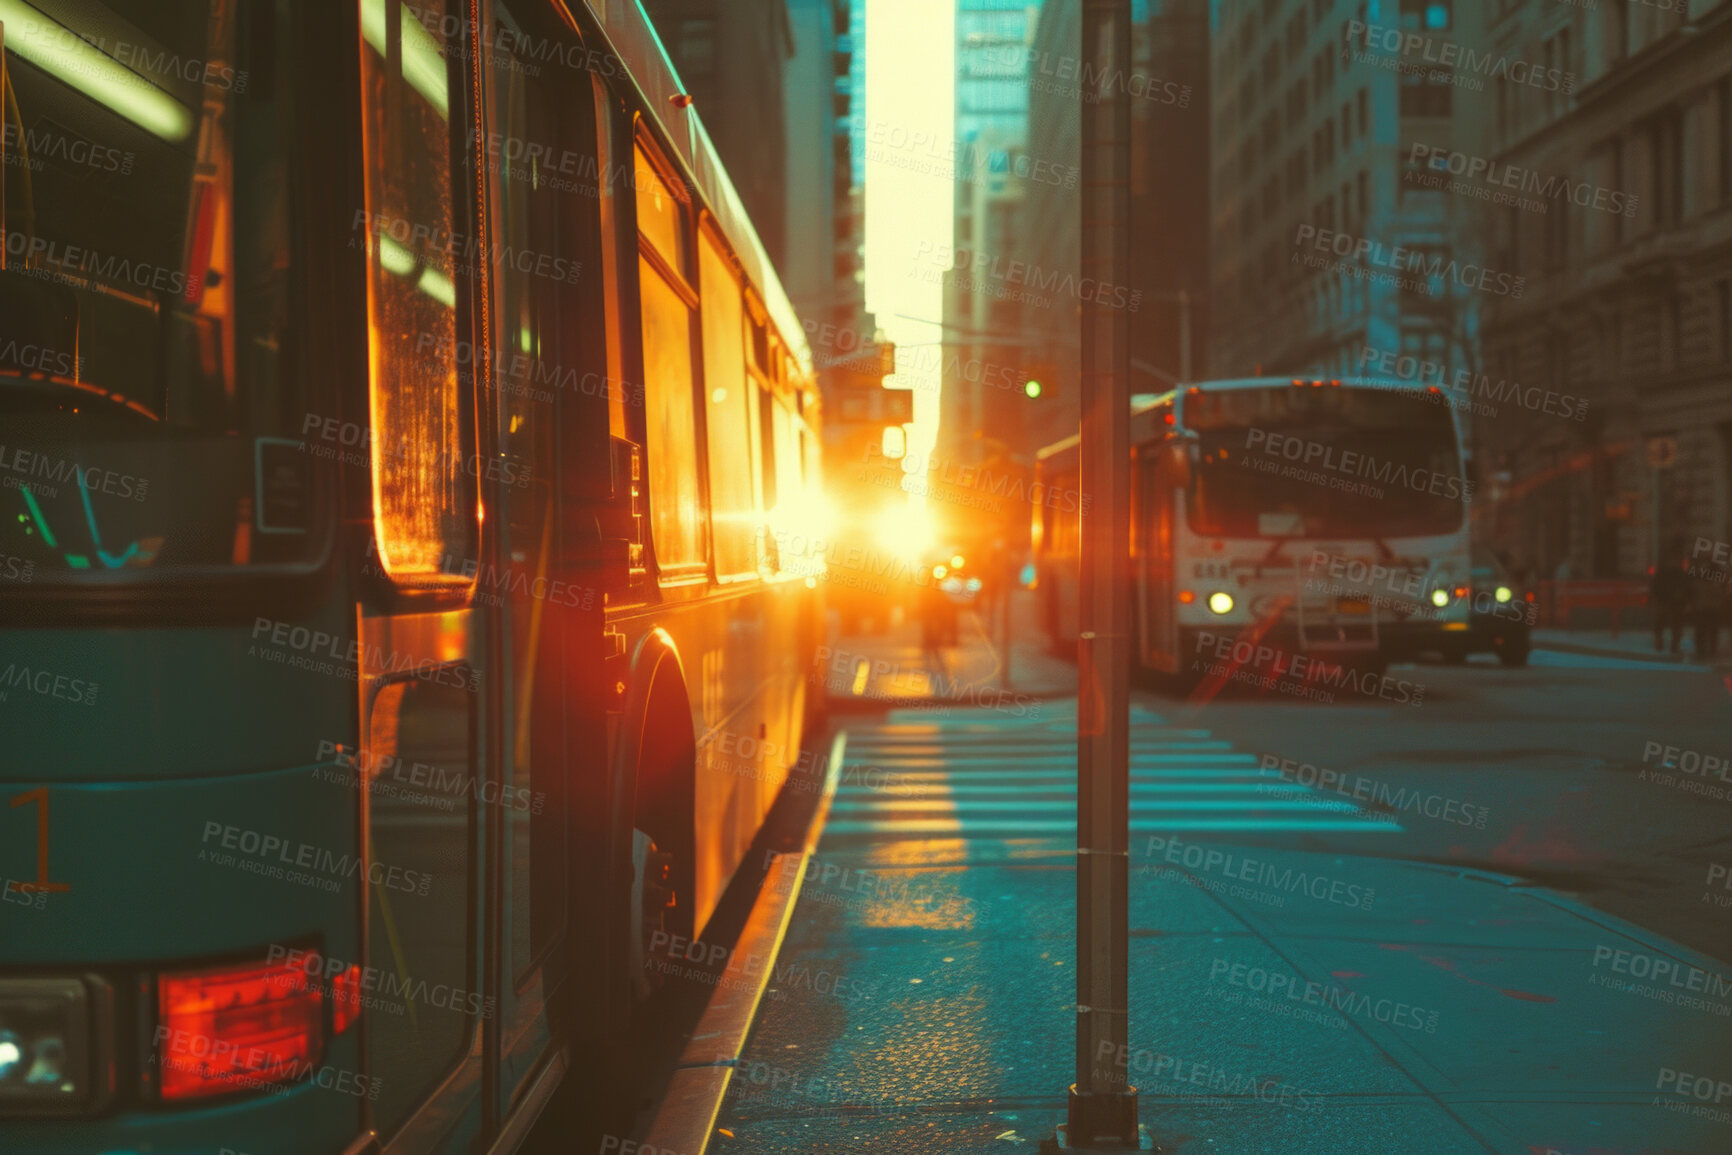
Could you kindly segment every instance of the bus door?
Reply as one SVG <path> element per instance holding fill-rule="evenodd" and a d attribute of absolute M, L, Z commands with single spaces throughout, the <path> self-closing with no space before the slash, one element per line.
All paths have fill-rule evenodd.
<path fill-rule="evenodd" d="M 1138 480 L 1143 506 L 1149 512 L 1145 520 L 1148 537 L 1143 559 L 1145 602 L 1143 651 L 1150 666 L 1170 673 L 1178 669 L 1177 598 L 1175 571 L 1175 521 L 1183 491 L 1174 453 L 1167 442 L 1148 454 Z"/>
<path fill-rule="evenodd" d="M 360 765 L 364 779 L 361 837 L 367 896 L 360 913 L 367 954 L 349 993 L 360 1016 L 363 1062 L 369 1081 L 365 1123 L 391 1151 L 470 1148 L 486 1127 L 484 995 L 488 963 L 482 926 L 493 917 L 483 864 L 489 841 L 487 745 L 496 747 L 497 692 L 487 659 L 494 628 L 476 596 L 482 573 L 477 441 L 473 391 L 459 351 L 475 349 L 475 272 L 462 261 L 460 239 L 473 234 L 472 180 L 461 169 L 470 89 L 457 0 L 380 0 L 360 7 L 359 42 L 365 211 L 357 213 L 355 245 L 366 257 L 371 531 L 361 569 L 366 594 L 358 613 Z"/>
<path fill-rule="evenodd" d="M 580 530 L 580 510 L 610 482 L 608 398 L 566 385 L 606 369 L 598 275 L 595 251 L 600 231 L 595 94 L 588 72 L 546 66 L 548 45 L 563 42 L 577 52 L 575 37 L 530 0 L 496 0 L 482 6 L 487 30 L 483 85 L 487 131 L 475 161 L 486 173 L 490 249 L 524 256 L 495 262 L 490 272 L 492 373 L 483 376 L 499 468 L 482 480 L 494 538 L 480 577 L 480 596 L 498 619 L 499 763 L 484 792 L 490 832 L 497 832 L 498 856 L 490 864 L 489 894 L 501 897 L 485 932 L 494 961 L 484 1003 L 488 1029 L 497 1035 L 494 1124 L 504 1125 L 517 1105 L 540 1109 L 572 1060 L 555 1051 L 588 1009 L 575 977 L 576 953 L 597 949 L 572 914 L 577 852 L 571 802 L 603 797 L 605 759 L 594 756 L 604 728 L 603 705 L 584 675 L 599 642 L 603 597 Z"/>
<path fill-rule="evenodd" d="M 1130 540 L 1132 598 L 1136 618 L 1137 664 L 1150 663 L 1152 651 L 1150 589 L 1151 576 L 1150 549 L 1153 539 L 1153 478 L 1154 462 L 1146 447 L 1134 446 L 1132 450 L 1131 473 Z"/>

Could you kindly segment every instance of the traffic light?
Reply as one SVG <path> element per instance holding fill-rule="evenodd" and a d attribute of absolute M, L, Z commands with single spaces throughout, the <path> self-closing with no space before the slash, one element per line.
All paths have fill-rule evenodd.
<path fill-rule="evenodd" d="M 1055 366 L 1049 362 L 1043 360 L 1030 362 L 1025 365 L 1025 380 L 1023 391 L 1026 397 L 1032 400 L 1041 399 L 1056 380 Z"/>

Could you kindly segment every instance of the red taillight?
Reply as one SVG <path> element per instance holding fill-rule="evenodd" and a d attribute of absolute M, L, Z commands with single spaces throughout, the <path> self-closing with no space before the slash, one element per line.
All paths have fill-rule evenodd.
<path fill-rule="evenodd" d="M 333 1011 L 333 1033 L 342 1034 L 360 1014 L 361 981 L 360 966 L 352 965 L 332 980 Z"/>
<path fill-rule="evenodd" d="M 303 1077 L 321 1056 L 323 1044 L 323 996 L 305 970 L 279 962 L 160 975 L 158 982 L 159 1019 L 156 1034 L 156 1058 L 160 1067 L 161 1097 L 165 1100 L 183 1100 L 263 1087 Z"/>
<path fill-rule="evenodd" d="M 1454 595 L 1458 598 L 1464 598 L 1468 596 L 1470 592 L 1470 587 L 1466 585 L 1458 585 L 1454 587 Z"/>
<path fill-rule="evenodd" d="M 1183 604 L 1192 604 L 1195 600 L 1195 596 L 1193 592 L 1189 590 L 1184 590 L 1179 592 L 1179 601 Z"/>
<path fill-rule="evenodd" d="M 1525 600 L 1530 603 L 1534 602 L 1536 599 L 1536 595 L 1531 591 L 1525 592 Z"/>

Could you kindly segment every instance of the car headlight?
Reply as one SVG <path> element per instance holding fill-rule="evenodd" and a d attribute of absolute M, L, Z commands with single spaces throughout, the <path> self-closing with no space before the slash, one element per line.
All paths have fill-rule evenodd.
<path fill-rule="evenodd" d="M 1217 615 L 1224 615 L 1232 611 L 1235 603 L 1231 595 L 1223 591 L 1217 591 L 1209 595 L 1207 602 L 1208 608 Z"/>
<path fill-rule="evenodd" d="M 1496 588 L 1494 596 L 1496 601 L 1501 604 L 1506 603 L 1512 600 L 1513 592 L 1509 587 L 1500 585 Z"/>
<path fill-rule="evenodd" d="M 1437 608 L 1445 608 L 1449 604 L 1450 598 L 1450 593 L 1448 589 L 1439 587 L 1433 590 L 1430 596 L 1430 600 L 1432 605 Z"/>

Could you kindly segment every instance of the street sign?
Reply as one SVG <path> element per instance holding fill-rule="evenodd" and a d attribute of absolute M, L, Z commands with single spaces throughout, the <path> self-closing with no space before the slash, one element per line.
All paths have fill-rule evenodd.
<path fill-rule="evenodd" d="M 913 421 L 912 390 L 892 389 L 874 386 L 869 388 L 835 390 L 828 396 L 833 410 L 831 421 L 843 424 L 902 425 Z"/>

